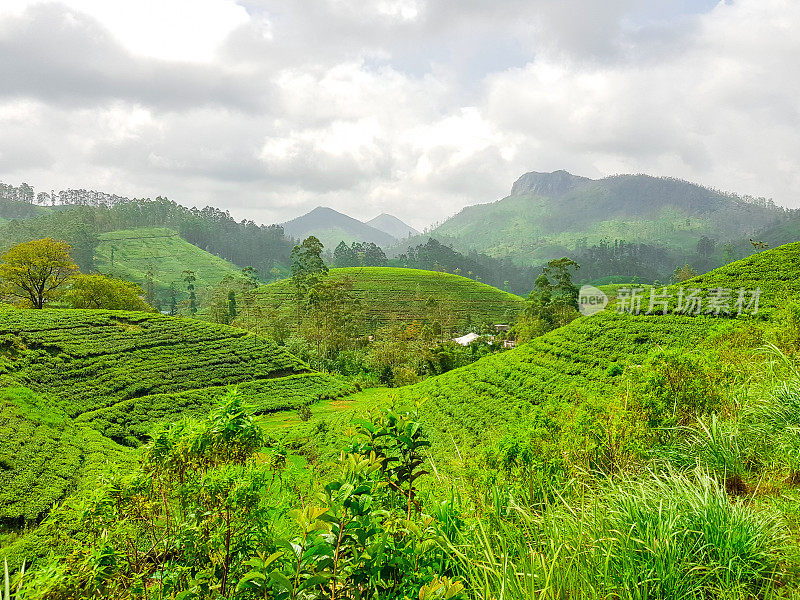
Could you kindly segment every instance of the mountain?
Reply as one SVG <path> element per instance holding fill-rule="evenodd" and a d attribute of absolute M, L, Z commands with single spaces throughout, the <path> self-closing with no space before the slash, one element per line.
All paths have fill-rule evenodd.
<path fill-rule="evenodd" d="M 390 246 L 396 242 L 395 238 L 389 234 L 328 207 L 317 207 L 308 213 L 282 224 L 285 233 L 299 241 L 311 235 L 316 236 L 328 250 L 333 251 L 338 244 L 343 241 L 349 244 L 353 242 L 372 242 L 380 246 Z"/>
<path fill-rule="evenodd" d="M 523 175 L 513 184 L 510 195 L 495 202 L 468 207 L 436 228 L 431 235 L 453 240 L 460 251 L 476 250 L 497 257 L 509 257 L 519 264 L 536 265 L 553 258 L 575 253 L 579 248 L 617 240 L 630 244 L 645 244 L 674 252 L 695 254 L 698 241 L 705 235 L 715 241 L 718 249 L 728 242 L 745 239 L 783 217 L 784 211 L 768 201 L 724 193 L 682 180 L 641 175 L 618 175 L 596 180 L 573 175 L 564 170 L 550 173 L 529 172 Z"/>
<path fill-rule="evenodd" d="M 384 232 L 399 240 L 415 236 L 421 235 L 419 231 L 408 225 L 396 217 L 386 213 L 382 214 L 366 222 L 367 225 Z"/>

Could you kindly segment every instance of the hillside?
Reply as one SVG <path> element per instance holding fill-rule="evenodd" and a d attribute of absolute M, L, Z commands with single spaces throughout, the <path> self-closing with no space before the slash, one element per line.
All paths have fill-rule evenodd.
<path fill-rule="evenodd" d="M 396 239 L 391 235 L 346 215 L 327 207 L 317 207 L 308 213 L 282 224 L 284 233 L 299 241 L 313 234 L 322 242 L 326 249 L 332 252 L 341 241 L 351 244 L 353 242 L 372 242 L 380 246 L 386 247 L 395 243 Z"/>
<path fill-rule="evenodd" d="M 415 236 L 421 235 L 419 231 L 408 225 L 396 217 L 386 213 L 384 213 L 366 222 L 367 225 L 384 232 L 399 240 Z"/>
<path fill-rule="evenodd" d="M 0 197 L 0 224 L 13 219 L 27 219 L 46 214 L 52 209 L 31 204 L 26 202 L 4 198 Z M 0 186 L 4 185 L 0 182 Z"/>
<path fill-rule="evenodd" d="M 714 337 L 717 332 L 730 332 L 731 326 L 746 325 L 750 319 L 734 319 L 705 316 L 615 314 L 613 307 L 592 317 L 584 317 L 515 349 L 401 390 L 402 399 L 427 398 L 426 405 L 431 413 L 430 423 L 457 433 L 463 443 L 471 445 L 483 439 L 486 431 L 506 427 L 510 420 L 518 419 L 529 413 L 534 406 L 565 400 L 603 396 L 613 393 L 619 381 L 606 373 L 608 365 L 618 362 L 625 366 L 638 365 L 648 353 L 658 348 L 669 348 L 690 351 L 700 346 L 715 347 Z M 753 289 L 760 286 L 762 292 L 759 319 L 766 318 L 789 297 L 800 293 L 800 242 L 754 255 L 681 284 L 708 290 L 719 287 Z"/>
<path fill-rule="evenodd" d="M 354 267 L 331 270 L 329 275 L 332 280 L 350 279 L 353 283 L 352 295 L 358 299 L 372 328 L 398 319 L 402 322 L 438 320 L 444 327 L 455 327 L 462 328 L 490 323 L 512 323 L 524 306 L 524 300 L 517 296 L 461 276 L 424 270 L 386 267 Z M 260 287 L 253 293 L 256 303 L 262 311 L 277 311 L 277 315 L 290 323 L 295 316 L 294 299 L 295 293 L 290 279 L 286 279 Z"/>
<path fill-rule="evenodd" d="M 235 265 L 183 240 L 175 231 L 164 228 L 141 228 L 128 230 L 122 230 L 101 234 L 95 255 L 95 268 L 102 273 L 111 274 L 136 283 L 145 288 L 148 270 L 152 269 L 152 275 L 157 303 L 163 308 L 168 306 L 171 284 L 175 285 L 179 302 L 187 297 L 183 274 L 185 270 L 192 270 L 196 277 L 195 287 L 199 296 L 216 285 L 226 276 L 241 276 L 241 270 Z"/>
<path fill-rule="evenodd" d="M 538 415 L 545 420 L 552 412 L 595 399 L 609 400 L 622 393 L 623 379 L 609 374 L 609 365 L 618 364 L 624 368 L 637 369 L 649 354 L 658 350 L 677 350 L 685 354 L 704 349 L 713 352 L 725 352 L 727 338 L 737 345 L 737 331 L 745 331 L 752 323 L 762 323 L 785 303 L 785 298 L 800 295 L 800 242 L 753 255 L 682 284 L 707 290 L 719 287 L 753 289 L 760 286 L 762 293 L 758 317 L 722 318 L 707 316 L 616 314 L 613 305 L 593 317 L 583 317 L 517 348 L 479 360 L 475 363 L 397 390 L 384 390 L 382 394 L 358 395 L 334 420 L 342 424 L 391 395 L 402 404 L 423 403 L 422 419 L 434 434 L 434 455 L 441 461 L 439 469 L 456 460 L 452 453 L 454 442 L 462 453 L 479 452 L 488 442 L 514 430 L 512 425 Z M 732 352 L 739 361 L 743 353 L 764 345 L 759 333 L 751 332 L 742 334 L 751 346 L 737 346 Z"/>
<path fill-rule="evenodd" d="M 431 234 L 454 240 L 459 249 L 481 251 L 497 257 L 510 256 L 519 264 L 540 264 L 546 260 L 573 253 L 581 245 L 594 245 L 604 240 L 648 244 L 670 251 L 693 252 L 697 243 L 703 235 L 714 239 L 720 248 L 724 242 L 744 240 L 781 217 L 784 212 L 765 201 L 748 201 L 735 195 L 723 193 L 681 180 L 640 175 L 618 175 L 596 180 L 575 176 L 562 170 L 551 173 L 526 173 L 515 182 L 509 196 L 492 203 L 468 207 L 436 228 Z"/>
<path fill-rule="evenodd" d="M 125 447 L 138 444 L 156 423 L 207 413 L 214 401 L 225 393 L 227 386 L 236 385 L 252 411 L 261 414 L 282 408 L 291 408 L 348 393 L 352 389 L 338 379 L 308 370 L 307 366 L 271 342 L 236 328 L 148 313 L 82 310 L 23 310 L 4 307 L 0 310 L 0 387 L 4 388 L 0 411 L 0 534 L 3 526 L 19 527 L 24 523 L 37 520 L 50 506 L 108 461 L 128 455 Z"/>

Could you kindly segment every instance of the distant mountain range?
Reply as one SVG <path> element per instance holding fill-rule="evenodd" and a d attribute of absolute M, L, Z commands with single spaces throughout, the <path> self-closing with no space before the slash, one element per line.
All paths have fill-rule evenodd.
<path fill-rule="evenodd" d="M 415 265 L 427 268 L 458 268 L 482 265 L 481 278 L 488 281 L 502 273 L 500 283 L 528 279 L 528 270 L 536 271 L 550 259 L 568 256 L 582 265 L 577 279 L 598 283 L 629 280 L 635 276 L 641 281 L 668 280 L 676 267 L 689 263 L 700 273 L 748 255 L 767 244 L 771 247 L 800 240 L 800 211 L 780 208 L 768 200 L 726 193 L 674 178 L 639 175 L 617 175 L 595 180 L 561 170 L 548 173 L 531 171 L 516 179 L 507 198 L 465 208 L 424 235 L 394 216 L 386 213 L 364 222 L 327 207 L 319 207 L 278 227 L 254 227 L 252 223 L 237 223 L 221 210 L 204 209 L 200 227 L 193 211 L 162 198 L 139 204 L 139 211 L 129 211 L 125 206 L 138 201 L 119 201 L 111 211 L 114 221 L 101 226 L 89 213 L 111 195 L 86 190 L 57 194 L 69 202 L 44 208 L 31 203 L 32 188 L 0 184 L 0 250 L 32 236 L 55 236 L 70 242 L 78 263 L 90 269 L 94 250 L 93 238 L 82 233 L 85 228 L 99 234 L 119 229 L 160 226 L 173 228 L 187 241 L 241 266 L 254 266 L 266 277 L 273 279 L 287 272 L 291 245 L 313 233 L 331 253 L 340 242 L 372 242 L 382 247 L 389 258 L 405 264 L 413 253 Z M 422 252 L 421 258 L 408 249 L 428 245 L 430 237 L 441 243 Z M 455 253 L 440 249 L 448 245 Z M 21 224 L 3 223 L 13 219 Z M 80 205 L 83 212 L 72 211 Z"/>
<path fill-rule="evenodd" d="M 285 234 L 297 239 L 303 239 L 311 234 L 319 239 L 327 249 L 333 251 L 338 244 L 343 241 L 348 244 L 355 242 L 372 242 L 384 248 L 394 246 L 398 241 L 411 235 L 420 235 L 417 231 L 396 217 L 385 213 L 365 223 L 328 207 L 317 207 L 308 213 L 282 224 Z"/>

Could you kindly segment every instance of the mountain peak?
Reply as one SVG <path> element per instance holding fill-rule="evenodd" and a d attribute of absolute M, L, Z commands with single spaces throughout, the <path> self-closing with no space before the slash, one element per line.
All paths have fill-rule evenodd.
<path fill-rule="evenodd" d="M 378 216 L 366 222 L 366 224 L 390 235 L 398 239 L 404 239 L 411 236 L 420 235 L 420 232 L 393 215 L 387 213 L 383 213 Z"/>
<path fill-rule="evenodd" d="M 286 222 L 282 224 L 286 234 L 295 239 L 303 239 L 310 235 L 315 235 L 328 249 L 333 250 L 341 240 L 348 244 L 354 241 L 363 242 L 373 242 L 383 247 L 389 247 L 396 242 L 393 236 L 329 207 L 318 206 L 306 214 Z"/>
<path fill-rule="evenodd" d="M 579 185 L 593 180 L 583 177 L 574 175 L 564 170 L 557 170 L 549 173 L 533 171 L 526 173 L 519 178 L 512 186 L 511 195 L 526 194 L 524 193 L 549 197 L 562 195 Z"/>

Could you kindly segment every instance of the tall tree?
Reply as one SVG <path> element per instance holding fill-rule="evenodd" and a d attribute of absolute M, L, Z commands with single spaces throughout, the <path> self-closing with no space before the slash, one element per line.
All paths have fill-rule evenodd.
<path fill-rule="evenodd" d="M 524 342 L 553 329 L 565 325 L 579 316 L 578 309 L 579 289 L 571 282 L 572 270 L 577 270 L 580 266 L 569 258 L 551 260 L 543 269 L 542 273 L 535 281 L 533 290 L 528 297 L 528 302 L 525 310 L 515 327 L 515 332 L 518 340 Z"/>
<path fill-rule="evenodd" d="M 194 272 L 190 270 L 185 270 L 183 273 L 184 283 L 185 281 L 188 294 L 188 307 L 191 315 L 195 315 L 197 311 L 197 307 L 195 287 L 196 276 Z"/>
<path fill-rule="evenodd" d="M 9 295 L 29 302 L 34 308 L 41 309 L 47 301 L 51 300 L 62 286 L 79 270 L 70 256 L 70 246 L 62 241 L 57 241 L 49 237 L 18 244 L 2 255 L 3 262 L 0 266 L 0 277 L 3 281 L 4 292 Z"/>
<path fill-rule="evenodd" d="M 301 245 L 296 245 L 293 249 L 291 255 L 291 267 L 292 279 L 300 298 L 306 299 L 311 288 L 323 278 L 329 271 L 322 258 L 323 245 L 315 236 L 310 236 L 303 241 Z"/>
<path fill-rule="evenodd" d="M 177 315 L 177 288 L 176 284 L 172 281 L 169 288 L 169 315 L 173 316 Z"/>

